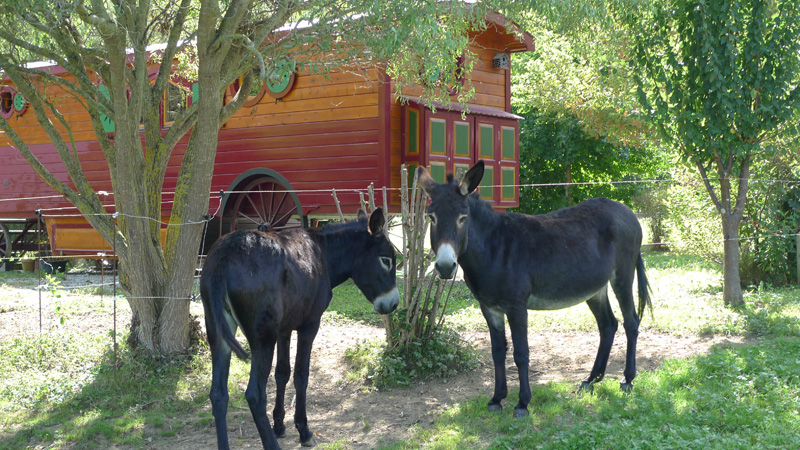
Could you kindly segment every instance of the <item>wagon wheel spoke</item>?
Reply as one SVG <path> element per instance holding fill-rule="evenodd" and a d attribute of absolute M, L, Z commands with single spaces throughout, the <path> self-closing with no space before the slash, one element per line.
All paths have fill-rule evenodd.
<path fill-rule="evenodd" d="M 282 215 L 278 221 L 272 222 L 275 223 L 286 223 L 291 216 L 296 213 L 296 207 L 291 207 L 293 208 L 289 210 L 284 214 Z"/>
<path fill-rule="evenodd" d="M 253 216 L 248 216 L 248 219 L 257 224 L 264 224 L 264 218 L 262 214 L 263 209 L 259 209 L 258 203 L 254 200 L 252 195 L 249 193 L 245 195 L 248 202 L 252 208 L 253 212 Z M 263 197 L 261 202 L 263 204 Z M 240 214 L 242 213 L 240 210 Z"/>
<path fill-rule="evenodd" d="M 277 207 L 273 208 L 272 210 L 274 213 L 270 219 L 270 223 L 279 223 L 286 218 L 287 219 L 291 216 L 291 212 L 290 212 L 289 216 L 283 215 L 280 219 L 276 220 L 277 215 L 282 211 L 286 200 L 289 195 L 288 192 L 284 192 L 282 197 Z M 294 211 L 297 209 L 294 206 L 290 211 Z"/>
<path fill-rule="evenodd" d="M 290 222 L 293 215 L 301 213 L 296 198 L 291 192 L 290 188 L 271 178 L 265 177 L 254 180 L 246 185 L 237 199 L 231 212 L 232 229 L 259 229 L 263 231 L 276 230 L 297 226 L 294 222 Z"/>
<path fill-rule="evenodd" d="M 270 225 L 274 223 L 273 220 L 274 216 L 273 211 L 274 211 L 275 191 L 276 187 L 275 183 L 270 182 L 268 183 L 264 183 L 260 188 L 265 192 L 269 192 L 269 206 L 265 202 L 263 205 L 264 219 L 264 223 Z"/>
<path fill-rule="evenodd" d="M 242 213 L 244 212 L 239 211 L 238 213 L 238 217 L 248 220 L 251 223 L 256 225 L 260 225 L 262 221 L 255 220 L 252 216 Z"/>

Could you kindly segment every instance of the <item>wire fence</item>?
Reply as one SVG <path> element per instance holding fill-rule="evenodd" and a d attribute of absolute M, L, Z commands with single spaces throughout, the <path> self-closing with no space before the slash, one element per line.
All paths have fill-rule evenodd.
<path fill-rule="evenodd" d="M 37 222 L 36 237 L 40 240 L 34 266 L 38 268 L 39 280 L 36 288 L 39 298 L 39 332 L 43 333 L 43 321 L 44 301 L 49 295 L 53 300 L 65 292 L 99 292 L 102 299 L 106 290 L 111 290 L 113 306 L 113 329 L 114 371 L 116 377 L 117 359 L 117 326 L 118 320 L 117 299 L 138 300 L 193 301 L 199 300 L 196 294 L 175 297 L 155 296 L 140 296 L 136 297 L 120 295 L 121 287 L 115 262 L 117 258 L 116 237 L 120 232 L 116 221 L 121 217 L 128 219 L 145 220 L 157 223 L 163 227 L 203 225 L 203 246 L 200 250 L 196 274 L 193 278 L 195 283 L 200 278 L 209 223 L 219 216 L 225 197 L 233 194 L 288 193 L 296 195 L 325 193 L 331 195 L 339 211 L 340 218 L 345 219 L 338 204 L 337 194 L 350 193 L 359 195 L 363 206 L 365 195 L 373 192 L 374 186 L 363 189 L 265 190 L 261 191 L 226 191 L 212 192 L 210 196 L 218 196 L 217 209 L 195 220 L 189 220 L 178 223 L 152 217 L 127 214 L 116 211 L 86 215 L 79 212 L 75 206 L 61 206 L 34 210 Z M 43 250 L 44 246 L 41 239 L 46 230 L 42 229 L 42 220 L 86 217 L 91 215 L 110 216 L 114 221 L 114 239 L 106 250 L 83 254 L 53 255 Z M 94 260 L 100 263 L 100 282 L 90 282 L 65 286 L 54 276 L 43 275 L 43 267 L 50 266 L 48 272 L 56 273 L 58 268 L 55 264 L 66 260 Z M 674 180 L 623 180 L 621 181 L 517 184 L 513 188 L 561 188 L 577 186 L 678 183 Z M 754 241 L 769 238 L 795 239 L 798 253 L 800 255 L 800 227 L 788 230 L 768 230 L 768 234 L 735 238 L 740 241 Z M 32 202 L 38 200 L 49 200 L 64 199 L 59 195 L 0 198 L 0 209 L 4 202 Z M 800 185 L 798 180 L 750 179 L 749 183 L 782 183 L 790 185 Z M 115 203 L 107 201 L 114 196 L 113 192 L 102 191 L 97 194 L 106 199 L 102 207 L 111 210 L 115 209 Z M 679 242 L 652 242 L 643 244 L 644 247 L 676 246 Z M 401 224 L 394 220 L 395 226 L 389 229 L 389 235 L 401 241 L 402 235 L 397 231 Z M 383 187 L 384 203 L 387 192 L 400 191 L 400 188 Z M 174 200 L 165 199 L 161 206 L 170 206 Z M 105 281 L 106 265 L 112 281 Z M 508 187 L 508 185 L 494 185 L 486 187 L 496 188 Z M 800 278 L 800 256 L 798 257 L 798 273 Z M 164 197 L 168 197 L 175 192 L 166 192 Z M 2 258 L 7 264 L 12 261 L 8 258 Z M 687 244 L 685 238 L 679 244 Z M 727 240 L 721 236 L 720 242 Z M 705 242 L 704 238 L 695 242 Z"/>

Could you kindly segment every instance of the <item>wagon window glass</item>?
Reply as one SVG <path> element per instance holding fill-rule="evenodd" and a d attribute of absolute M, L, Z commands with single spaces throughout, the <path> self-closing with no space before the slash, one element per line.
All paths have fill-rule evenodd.
<path fill-rule="evenodd" d="M 169 83 L 165 95 L 164 120 L 164 125 L 166 126 L 170 125 L 186 110 L 187 100 L 187 92 L 181 87 L 175 84 Z"/>
<path fill-rule="evenodd" d="M 502 159 L 512 160 L 516 159 L 515 151 L 516 145 L 516 141 L 515 137 L 516 133 L 514 128 L 506 127 L 502 127 L 501 141 L 502 153 Z"/>
<path fill-rule="evenodd" d="M 501 188 L 501 200 L 506 201 L 515 201 L 515 167 L 507 168 L 503 167 L 505 168 L 501 168 L 502 187 Z"/>
<path fill-rule="evenodd" d="M 470 131 L 470 127 L 469 123 L 461 122 L 455 122 L 455 154 L 459 156 L 463 156 L 468 157 L 470 153 L 469 151 L 470 145 L 469 139 Z"/>
<path fill-rule="evenodd" d="M 484 170 L 484 175 L 481 181 L 480 186 L 480 194 L 481 198 L 488 200 L 493 200 L 494 196 L 494 167 L 487 166 Z"/>
<path fill-rule="evenodd" d="M 418 146 L 419 134 L 418 136 L 419 125 L 418 121 L 419 115 L 417 109 L 407 108 L 406 133 L 406 153 L 410 155 L 414 155 L 418 153 Z"/>
<path fill-rule="evenodd" d="M 436 119 L 430 119 L 430 153 L 446 155 L 446 135 L 445 131 L 446 123 L 444 120 Z"/>
<path fill-rule="evenodd" d="M 494 150 L 493 146 L 494 142 L 494 129 L 493 125 L 480 124 L 479 144 L 480 148 L 479 153 L 480 157 L 490 159 L 494 159 Z"/>
<path fill-rule="evenodd" d="M 13 112 L 13 93 L 9 90 L 3 90 L 0 94 L 0 112 L 4 118 L 8 118 Z"/>

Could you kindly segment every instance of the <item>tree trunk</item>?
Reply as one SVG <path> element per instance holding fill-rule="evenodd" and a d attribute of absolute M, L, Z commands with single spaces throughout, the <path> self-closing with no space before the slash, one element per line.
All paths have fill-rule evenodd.
<path fill-rule="evenodd" d="M 724 237 L 723 254 L 723 298 L 726 306 L 737 308 L 744 305 L 741 285 L 740 270 L 739 225 L 741 221 L 727 213 L 722 213 L 722 219 L 723 233 Z"/>
<path fill-rule="evenodd" d="M 143 263 L 144 258 L 122 258 L 120 262 L 120 271 L 122 286 L 131 307 L 133 318 L 131 325 L 129 344 L 134 348 L 142 349 L 151 355 L 166 356 L 183 353 L 190 347 L 190 325 L 189 302 L 192 286 L 192 278 L 197 252 L 192 250 L 191 262 L 187 271 L 187 263 L 173 264 L 167 270 L 162 259 L 156 263 L 150 264 Z M 128 254 L 140 256 L 146 249 L 129 249 Z M 178 272 L 183 273 L 182 280 L 176 280 Z M 128 240 L 136 240 L 135 236 L 129 236 Z M 184 275 L 188 270 L 189 276 Z"/>

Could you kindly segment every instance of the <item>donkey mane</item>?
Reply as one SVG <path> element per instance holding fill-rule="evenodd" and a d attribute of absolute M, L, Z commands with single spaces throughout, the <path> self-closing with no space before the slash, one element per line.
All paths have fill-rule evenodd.
<path fill-rule="evenodd" d="M 356 230 L 361 230 L 367 228 L 367 223 L 366 219 L 358 219 L 340 223 L 330 224 L 326 225 L 319 230 L 319 233 L 323 235 L 331 235 L 340 234 L 347 231 Z"/>

